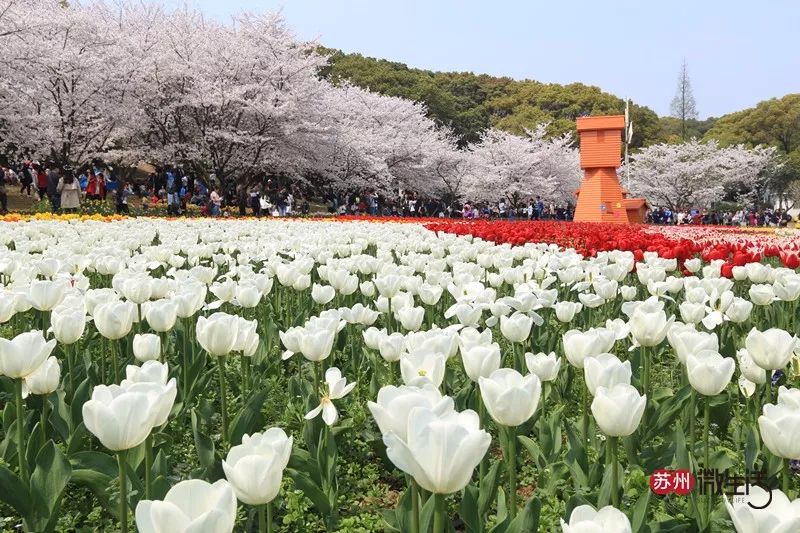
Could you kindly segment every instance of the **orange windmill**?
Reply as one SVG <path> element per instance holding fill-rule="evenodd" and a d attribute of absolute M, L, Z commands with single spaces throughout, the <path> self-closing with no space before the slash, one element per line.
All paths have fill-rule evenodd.
<path fill-rule="evenodd" d="M 645 199 L 627 199 L 627 192 L 623 190 L 618 180 L 617 171 L 621 161 L 622 133 L 625 128 L 625 117 L 621 115 L 584 117 L 576 119 L 577 129 L 580 140 L 580 162 L 584 175 L 578 195 L 578 199 L 573 221 L 591 222 L 630 223 L 643 223 L 647 208 Z"/>

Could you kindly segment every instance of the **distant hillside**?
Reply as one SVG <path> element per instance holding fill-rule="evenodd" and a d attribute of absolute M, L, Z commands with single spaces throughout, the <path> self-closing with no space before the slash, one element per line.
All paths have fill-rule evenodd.
<path fill-rule="evenodd" d="M 347 54 L 331 49 L 322 49 L 330 58 L 330 64 L 321 74 L 335 83 L 343 80 L 387 95 L 400 96 L 425 103 L 432 119 L 451 128 L 463 144 L 476 141 L 485 129 L 494 127 L 514 133 L 520 133 L 543 122 L 551 122 L 550 133 L 555 135 L 574 130 L 575 118 L 586 115 L 623 113 L 624 100 L 595 87 L 579 83 L 564 85 L 462 72 L 440 72 L 411 68 L 402 63 L 366 57 L 359 54 Z M 631 111 L 634 127 L 633 147 L 638 147 L 664 141 L 679 142 L 680 123 L 671 117 L 661 118 L 649 108 L 634 104 Z M 688 128 L 691 135 L 701 138 L 714 123 L 714 118 L 703 121 L 692 121 Z"/>

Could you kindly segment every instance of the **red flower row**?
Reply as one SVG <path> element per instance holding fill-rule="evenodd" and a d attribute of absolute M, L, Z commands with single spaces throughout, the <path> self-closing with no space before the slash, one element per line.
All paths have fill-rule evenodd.
<path fill-rule="evenodd" d="M 693 257 L 700 257 L 707 262 L 717 258 L 727 262 L 722 272 L 729 275 L 732 267 L 772 257 L 777 258 L 788 268 L 797 269 L 800 265 L 800 237 L 780 238 L 770 234 L 748 232 L 730 228 L 708 227 L 695 227 L 689 232 L 672 227 L 543 221 L 535 222 L 519 221 L 443 220 L 424 223 L 428 229 L 461 235 L 469 235 L 493 242 L 520 245 L 527 243 L 552 243 L 564 247 L 573 248 L 582 255 L 593 256 L 602 251 L 621 250 L 633 252 L 637 260 L 641 260 L 646 252 L 656 252 L 660 257 L 677 259 L 681 262 Z"/>

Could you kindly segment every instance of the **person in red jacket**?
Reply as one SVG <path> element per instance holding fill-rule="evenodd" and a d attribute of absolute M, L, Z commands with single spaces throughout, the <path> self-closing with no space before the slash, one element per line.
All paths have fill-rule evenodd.
<path fill-rule="evenodd" d="M 46 196 L 48 183 L 48 179 L 47 174 L 43 168 L 39 165 L 35 165 L 36 175 L 36 180 L 37 188 L 40 200 L 44 199 Z"/>
<path fill-rule="evenodd" d="M 92 170 L 89 170 L 86 191 L 86 195 L 88 199 L 93 200 L 99 199 L 97 184 L 97 178 Z"/>

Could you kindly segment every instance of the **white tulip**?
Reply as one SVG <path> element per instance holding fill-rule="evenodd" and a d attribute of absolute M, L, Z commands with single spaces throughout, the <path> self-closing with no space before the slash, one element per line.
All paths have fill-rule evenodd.
<path fill-rule="evenodd" d="M 688 354 L 686 362 L 687 372 L 690 384 L 698 392 L 706 396 L 714 396 L 722 392 L 729 384 L 735 369 L 734 359 L 725 357 L 711 350 L 704 350 L 694 354 Z"/>
<path fill-rule="evenodd" d="M 536 410 L 541 394 L 541 382 L 535 374 L 522 375 L 514 369 L 506 368 L 496 369 L 489 377 L 479 377 L 480 393 L 488 413 L 500 425 L 513 427 L 518 426 L 530 419 Z"/>
<path fill-rule="evenodd" d="M 780 490 L 772 488 L 769 492 L 758 485 L 736 487 L 735 493 L 742 495 L 734 498 L 733 505 L 729 502 L 727 494 L 724 498 L 726 507 L 737 533 L 787 533 L 800 530 L 800 498 L 790 502 L 787 496 Z"/>
<path fill-rule="evenodd" d="M 580 302 L 560 301 L 553 306 L 557 318 L 560 322 L 567 323 L 572 321 L 576 314 L 580 313 L 583 306 Z"/>
<path fill-rule="evenodd" d="M 173 300 L 162 299 L 142 304 L 142 312 L 149 326 L 156 332 L 166 332 L 172 329 L 176 323 L 177 317 L 178 306 Z"/>
<path fill-rule="evenodd" d="M 19 334 L 11 340 L 0 337 L 0 375 L 18 379 L 27 377 L 36 371 L 49 357 L 56 345 L 55 338 L 47 342 L 42 332 L 37 329 Z"/>
<path fill-rule="evenodd" d="M 405 385 L 414 385 L 420 383 L 420 378 L 429 381 L 436 387 L 440 387 L 444 378 L 446 359 L 446 355 L 438 352 L 418 351 L 414 351 L 401 358 L 400 363 L 401 376 Z"/>
<path fill-rule="evenodd" d="M 325 380 L 327 392 L 323 394 L 319 405 L 310 411 L 305 415 L 305 419 L 309 420 L 321 414 L 324 421 L 328 426 L 334 425 L 339 419 L 338 411 L 332 401 L 338 399 L 342 398 L 346 395 L 355 387 L 356 383 L 347 384 L 347 380 L 342 375 L 340 370 L 336 367 L 328 368 L 325 374 Z"/>
<path fill-rule="evenodd" d="M 598 511 L 588 505 L 581 505 L 573 509 L 568 524 L 561 520 L 562 533 L 631 533 L 632 529 L 631 525 L 626 515 L 619 510 L 610 505 L 604 507 Z"/>
<path fill-rule="evenodd" d="M 133 349 L 134 357 L 141 362 L 145 362 L 159 359 L 161 352 L 161 341 L 159 336 L 155 334 L 148 333 L 144 334 L 135 334 L 132 345 Z"/>
<path fill-rule="evenodd" d="M 756 284 L 751 286 L 748 293 L 751 301 L 754 305 L 765 306 L 771 304 L 776 298 L 772 285 L 766 284 Z"/>
<path fill-rule="evenodd" d="M 321 285 L 314 283 L 312 287 L 311 295 L 313 300 L 319 305 L 323 305 L 328 303 L 333 300 L 336 295 L 336 291 L 332 286 L 326 285 Z"/>
<path fill-rule="evenodd" d="M 510 316 L 502 316 L 500 319 L 500 326 L 501 332 L 506 339 L 513 343 L 522 343 L 529 338 L 534 319 L 522 313 L 517 312 Z"/>
<path fill-rule="evenodd" d="M 765 370 L 783 369 L 791 360 L 795 343 L 795 338 L 791 334 L 784 330 L 776 328 L 771 328 L 762 332 L 753 327 L 745 339 L 745 346 L 752 360 L 760 367 Z"/>
<path fill-rule="evenodd" d="M 598 387 L 591 405 L 591 411 L 602 432 L 608 437 L 623 437 L 631 435 L 638 427 L 645 409 L 647 397 L 640 395 L 636 388 L 631 385 L 623 383 L 618 383 L 613 388 Z"/>
<path fill-rule="evenodd" d="M 478 382 L 480 377 L 487 377 L 500 368 L 501 362 L 501 356 L 500 347 L 496 342 L 489 345 L 477 345 L 465 350 L 461 351 L 464 368 L 468 378 L 474 382 Z"/>
<path fill-rule="evenodd" d="M 454 411 L 454 403 L 452 398 L 445 396 L 431 383 L 425 383 L 420 387 L 408 386 L 404 385 L 399 387 L 388 385 L 381 388 L 378 393 L 377 402 L 368 402 L 368 407 L 382 434 L 395 433 L 403 442 L 408 440 L 408 421 L 411 410 L 416 407 L 426 407 L 437 415 Z"/>
<path fill-rule="evenodd" d="M 766 384 L 766 374 L 765 370 L 758 366 L 745 348 L 738 350 L 736 354 L 739 364 L 739 368 L 742 375 L 750 381 L 759 384 Z"/>
<path fill-rule="evenodd" d="M 48 395 L 55 391 L 58 387 L 60 379 L 60 367 L 58 361 L 55 356 L 50 356 L 33 372 L 24 378 L 24 384 L 28 392 L 37 395 Z"/>
<path fill-rule="evenodd" d="M 131 331 L 133 324 L 137 319 L 138 315 L 138 310 L 136 305 L 131 301 L 111 301 L 99 305 L 95 307 L 93 317 L 95 326 L 100 334 L 104 337 L 111 340 L 118 340 L 125 336 Z"/>
<path fill-rule="evenodd" d="M 491 442 L 491 436 L 485 431 L 480 429 L 479 417 L 474 411 L 468 410 L 459 413 L 452 411 L 439 414 L 425 407 L 414 407 L 410 412 L 408 419 L 408 430 L 407 439 L 403 440 L 392 431 L 383 436 L 388 456 L 395 466 L 412 476 L 423 489 L 438 494 L 448 494 L 462 490 L 469 483 L 475 468 L 485 455 Z"/>
<path fill-rule="evenodd" d="M 180 482 L 169 489 L 163 501 L 141 500 L 135 509 L 136 525 L 140 533 L 187 533 L 232 533 L 236 520 L 237 502 L 235 493 L 229 482 L 223 479 L 211 484 L 198 478 Z"/>
<path fill-rule="evenodd" d="M 541 382 L 546 382 L 555 380 L 558 376 L 561 364 L 561 359 L 556 356 L 555 351 L 548 354 L 541 353 L 533 354 L 528 351 L 525 355 L 526 366 L 529 372 L 538 376 Z"/>
<path fill-rule="evenodd" d="M 222 464 L 227 479 L 233 488 L 238 499 L 247 505 L 261 505 L 269 503 L 276 497 L 279 491 L 284 471 L 288 463 L 292 449 L 293 439 L 280 428 L 271 428 L 262 433 L 244 434 L 241 444 L 231 448 Z"/>
<path fill-rule="evenodd" d="M 400 322 L 403 328 L 409 331 L 416 331 L 420 329 L 425 315 L 425 309 L 421 307 L 405 307 L 395 311 L 395 316 Z"/>
<path fill-rule="evenodd" d="M 574 366 L 578 368 L 583 368 L 585 358 L 603 353 L 608 353 L 616 342 L 616 336 L 614 332 L 605 328 L 592 328 L 584 332 L 573 330 L 567 331 L 562 338 L 564 352 L 569 362 Z"/>
<path fill-rule="evenodd" d="M 239 316 L 218 312 L 206 317 L 200 316 L 197 321 L 196 328 L 196 337 L 198 342 L 201 346 L 209 355 L 216 356 L 226 356 L 232 352 L 236 344 L 238 334 L 239 320 Z"/>
<path fill-rule="evenodd" d="M 591 394 L 595 395 L 598 387 L 604 387 L 610 389 L 619 383 L 630 384 L 631 376 L 631 369 L 629 361 L 622 362 L 617 357 L 612 354 L 605 353 L 595 356 L 587 357 L 584 361 L 584 375 L 587 387 Z"/>

